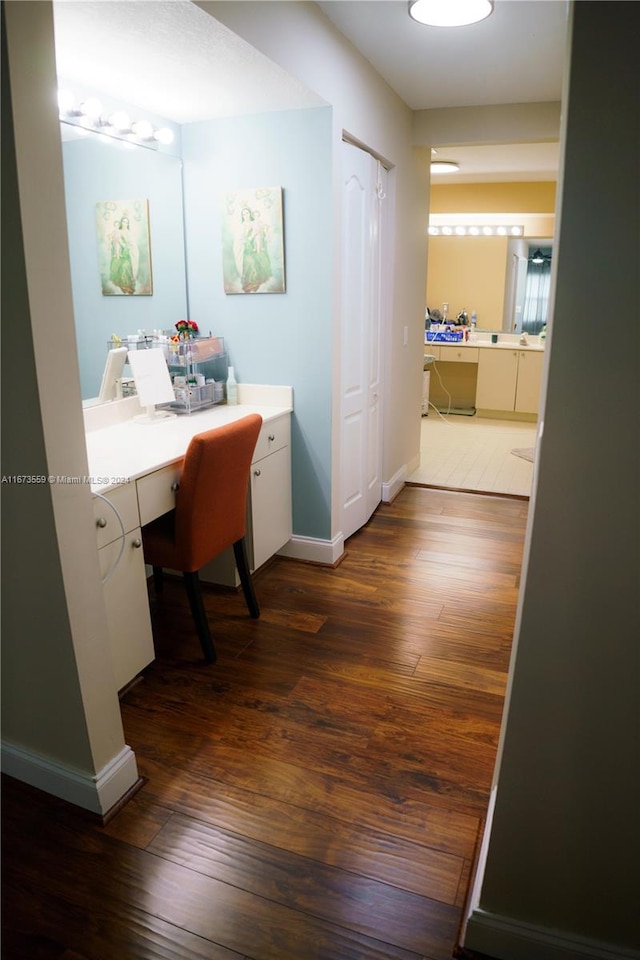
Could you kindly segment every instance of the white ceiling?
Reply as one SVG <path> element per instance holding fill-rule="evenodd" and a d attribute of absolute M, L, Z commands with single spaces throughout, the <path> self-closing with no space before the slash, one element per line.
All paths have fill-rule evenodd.
<path fill-rule="evenodd" d="M 528 102 L 559 101 L 561 96 L 568 0 L 496 0 L 493 13 L 484 21 L 461 28 L 430 27 L 416 23 L 409 17 L 406 0 L 326 0 L 317 4 L 413 110 Z"/>
<path fill-rule="evenodd" d="M 57 70 L 65 80 L 78 82 L 180 123 L 224 116 L 317 106 L 323 102 L 316 94 L 188 0 L 54 0 Z M 413 110 L 521 102 L 560 101 L 564 65 L 567 0 L 496 0 L 494 12 L 486 21 L 464 28 L 427 28 L 409 19 L 406 0 L 326 0 L 317 4 Z M 558 143 L 537 143 L 447 148 L 439 153 L 442 159 L 459 160 L 466 180 L 553 179 L 557 173 Z"/>

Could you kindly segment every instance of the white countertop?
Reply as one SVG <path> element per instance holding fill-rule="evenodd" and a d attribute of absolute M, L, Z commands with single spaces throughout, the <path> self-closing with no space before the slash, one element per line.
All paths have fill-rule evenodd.
<path fill-rule="evenodd" d="M 181 415 L 153 424 L 138 423 L 131 419 L 89 431 L 85 435 L 92 492 L 103 493 L 122 483 L 129 482 L 182 459 L 191 438 L 197 434 L 234 421 L 252 413 L 261 414 L 264 423 L 290 413 L 292 405 L 272 405 L 256 402 L 243 402 L 232 406 L 221 404 L 187 415 Z"/>
<path fill-rule="evenodd" d="M 476 339 L 478 340 L 460 341 L 455 342 L 447 341 L 429 341 L 424 344 L 424 352 L 427 356 L 431 347 L 475 348 L 508 349 L 512 350 L 538 352 L 544 351 L 545 347 L 544 343 L 536 343 L 531 341 L 527 344 L 520 344 L 518 339 L 511 341 L 499 341 L 495 344 L 486 339 Z"/>

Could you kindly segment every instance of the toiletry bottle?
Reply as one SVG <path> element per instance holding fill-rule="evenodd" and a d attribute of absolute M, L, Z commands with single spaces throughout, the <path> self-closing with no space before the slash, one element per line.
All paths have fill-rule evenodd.
<path fill-rule="evenodd" d="M 233 365 L 228 367 L 228 375 L 226 383 L 226 397 L 228 405 L 234 405 L 238 403 L 237 390 L 237 383 L 235 378 Z"/>
<path fill-rule="evenodd" d="M 542 343 L 546 340 L 546 330 L 547 326 L 546 323 L 544 323 L 539 335 L 539 339 Z"/>
<path fill-rule="evenodd" d="M 475 331 L 475 329 L 477 325 L 477 316 L 476 311 L 472 311 L 471 316 L 471 326 Z"/>

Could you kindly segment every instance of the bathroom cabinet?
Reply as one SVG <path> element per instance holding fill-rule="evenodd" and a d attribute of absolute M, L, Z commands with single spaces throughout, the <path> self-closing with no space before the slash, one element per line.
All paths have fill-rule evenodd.
<path fill-rule="evenodd" d="M 250 565 L 252 570 L 257 569 L 280 549 L 291 538 L 292 530 L 290 433 L 290 416 L 286 415 L 263 425 L 254 454 L 251 470 L 250 498 L 251 502 L 250 519 Z"/>
<path fill-rule="evenodd" d="M 511 349 L 493 349 L 480 349 L 479 354 L 476 393 L 476 409 L 481 410 L 534 415 L 538 413 L 540 389 L 544 354 L 541 352 Z"/>

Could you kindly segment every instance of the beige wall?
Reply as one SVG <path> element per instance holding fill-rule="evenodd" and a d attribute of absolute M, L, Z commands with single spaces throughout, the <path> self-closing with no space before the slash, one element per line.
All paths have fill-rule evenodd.
<path fill-rule="evenodd" d="M 466 309 L 470 319 L 472 311 L 476 310 L 479 328 L 498 329 L 502 326 L 503 308 L 507 261 L 507 239 L 502 237 L 446 237 L 430 237 L 429 243 L 426 303 L 430 308 L 442 309 L 442 302 L 449 302 L 449 318 L 454 318 L 462 309 Z"/>
<path fill-rule="evenodd" d="M 454 318 L 461 310 L 476 311 L 480 328 L 499 329 L 503 327 L 507 268 L 507 238 L 438 236 L 429 238 L 427 266 L 426 306 L 442 310 L 442 302 L 449 302 L 449 317 Z M 525 227 L 525 236 L 553 237 L 556 190 L 555 182 L 523 182 L 521 183 L 433 184 L 430 196 L 430 215 L 507 215 L 512 221 L 516 216 Z"/>
<path fill-rule="evenodd" d="M 637 5 L 624 2 L 573 3 L 571 66 L 564 115 L 563 167 L 558 202 L 559 223 L 546 358 L 548 379 L 543 390 L 542 423 L 522 578 L 522 587 L 496 784 L 496 802 L 482 882 L 465 941 L 467 946 L 501 960 L 575 960 L 640 957 L 640 917 L 638 897 L 640 762 L 638 709 L 640 612 L 638 606 L 640 450 L 638 439 L 640 328 L 638 322 L 639 142 L 628 134 L 638 128 Z M 618 315 L 633 318 L 622 338 L 599 336 L 600 320 L 592 305 L 607 302 L 613 290 Z M 630 151 L 614 175 L 593 157 L 594 130 L 602 143 L 626 143 Z M 607 64 L 606 85 L 593 67 L 595 59 Z"/>
<path fill-rule="evenodd" d="M 553 214 L 555 209 L 556 182 L 515 182 L 509 183 L 456 184 L 432 184 L 430 200 L 430 213 L 500 213 Z"/>

